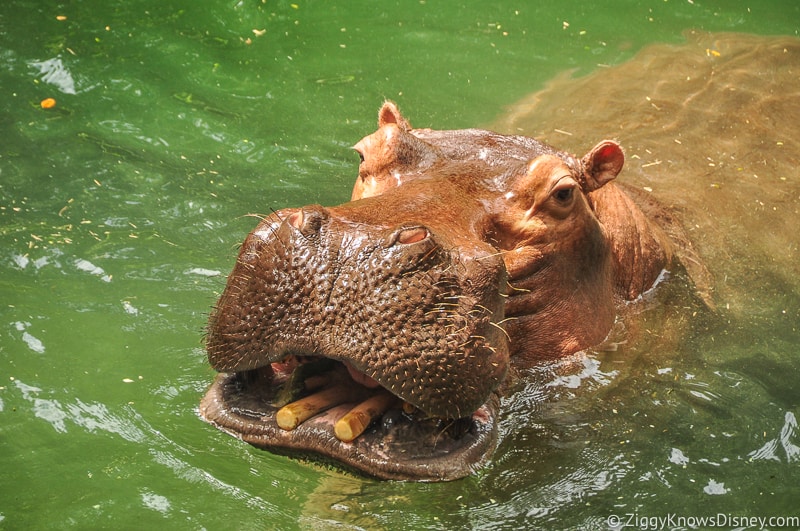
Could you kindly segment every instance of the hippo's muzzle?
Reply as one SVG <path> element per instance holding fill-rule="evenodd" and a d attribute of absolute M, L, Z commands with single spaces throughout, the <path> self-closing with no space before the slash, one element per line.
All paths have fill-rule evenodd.
<path fill-rule="evenodd" d="M 370 199 L 328 209 L 316 206 L 281 211 L 264 220 L 245 240 L 236 264 L 208 326 L 207 347 L 210 364 L 221 373 L 201 404 L 201 415 L 210 422 L 257 446 L 321 453 L 378 477 L 425 480 L 453 479 L 471 473 L 493 449 L 497 403 L 495 390 L 504 379 L 508 364 L 508 340 L 502 328 L 505 273 L 502 261 L 488 245 L 465 246 L 431 223 L 414 220 L 412 216 L 389 223 Z M 351 441 L 342 440 L 332 427 L 351 409 L 383 392 L 384 398 L 368 429 Z M 280 426 L 280 411 L 285 404 L 330 388 L 337 399 L 288 428 Z"/>

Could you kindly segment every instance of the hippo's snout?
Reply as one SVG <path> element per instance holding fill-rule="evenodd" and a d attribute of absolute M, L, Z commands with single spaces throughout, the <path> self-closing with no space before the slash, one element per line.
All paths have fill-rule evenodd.
<path fill-rule="evenodd" d="M 211 365 L 219 371 L 236 372 L 255 369 L 286 360 L 289 356 L 322 357 L 340 361 L 431 416 L 453 419 L 471 415 L 483 404 L 504 378 L 508 362 L 508 344 L 499 322 L 503 320 L 503 302 L 496 286 L 503 285 L 505 272 L 498 258 L 487 252 L 451 251 L 455 246 L 433 228 L 411 219 L 388 223 L 367 205 L 353 203 L 329 210 L 316 205 L 281 211 L 263 221 L 246 239 L 222 297 L 210 320 L 207 348 Z"/>

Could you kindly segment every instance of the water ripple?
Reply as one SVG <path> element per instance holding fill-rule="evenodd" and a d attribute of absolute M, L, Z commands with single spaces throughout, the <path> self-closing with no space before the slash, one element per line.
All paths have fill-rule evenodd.
<path fill-rule="evenodd" d="M 39 71 L 42 81 L 55 86 L 62 92 L 66 94 L 76 94 L 75 86 L 75 82 L 71 74 L 59 56 L 45 61 L 34 61 L 28 62 L 29 66 Z"/>
<path fill-rule="evenodd" d="M 790 463 L 800 461 L 800 448 L 792 442 L 798 427 L 796 416 L 791 412 L 786 412 L 784 418 L 784 424 L 778 437 L 771 439 L 760 448 L 748 454 L 751 461 L 760 460 L 772 460 L 782 462 L 781 453 L 785 454 L 786 462 Z"/>
<path fill-rule="evenodd" d="M 21 339 L 32 351 L 41 354 L 45 352 L 45 347 L 43 342 L 28 332 L 27 333 L 27 328 L 31 326 L 31 322 L 16 321 L 18 322 L 12 323 L 16 330 L 23 332 Z"/>

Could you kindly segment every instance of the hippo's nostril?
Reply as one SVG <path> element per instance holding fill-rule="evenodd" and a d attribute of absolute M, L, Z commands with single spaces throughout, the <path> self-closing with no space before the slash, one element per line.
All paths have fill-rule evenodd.
<path fill-rule="evenodd" d="M 297 210 L 289 215 L 285 219 L 285 223 L 297 230 L 306 238 L 316 234 L 320 229 L 328 215 L 324 208 L 315 205 L 311 205 Z"/>
<path fill-rule="evenodd" d="M 405 229 L 399 232 L 397 236 L 397 242 L 403 244 L 413 244 L 422 241 L 429 236 L 428 230 L 423 227 L 416 227 Z"/>

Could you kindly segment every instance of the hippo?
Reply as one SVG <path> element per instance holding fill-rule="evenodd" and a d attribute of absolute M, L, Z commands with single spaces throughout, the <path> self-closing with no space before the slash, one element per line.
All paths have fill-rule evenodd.
<path fill-rule="evenodd" d="M 629 193 L 613 182 L 626 160 L 619 143 L 603 139 L 580 158 L 528 137 L 473 129 L 445 131 L 413 128 L 394 103 L 386 101 L 378 113 L 378 130 L 353 146 L 361 159 L 351 201 L 334 207 L 311 205 L 277 211 L 267 217 L 246 237 L 222 295 L 210 315 L 205 343 L 210 364 L 219 373 L 199 406 L 202 419 L 259 448 L 334 461 L 376 478 L 440 482 L 465 477 L 486 464 L 496 444 L 499 403 L 511 374 L 543 360 L 566 356 L 604 342 L 621 307 L 653 289 L 671 268 L 680 267 L 682 241 L 650 218 Z"/>

